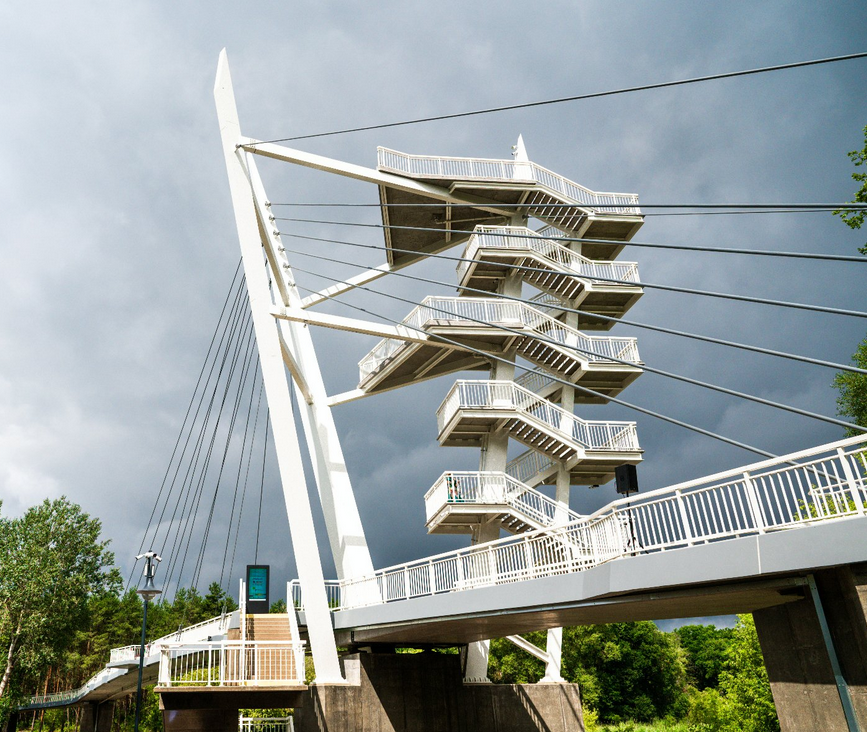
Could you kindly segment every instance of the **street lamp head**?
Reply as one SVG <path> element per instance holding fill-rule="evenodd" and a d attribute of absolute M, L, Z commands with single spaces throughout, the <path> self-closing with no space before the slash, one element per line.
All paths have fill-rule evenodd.
<path fill-rule="evenodd" d="M 145 558 L 146 562 L 144 570 L 145 583 L 143 587 L 137 590 L 137 593 L 143 597 L 147 601 L 151 600 L 159 594 L 161 594 L 161 590 L 157 589 L 154 583 L 154 577 L 156 569 L 156 564 L 161 561 L 161 557 L 151 550 L 145 553 L 137 556 L 136 559 Z"/>
<path fill-rule="evenodd" d="M 144 587 L 138 589 L 137 594 L 141 595 L 148 602 L 161 593 L 161 590 L 155 587 L 153 576 L 146 576 Z"/>

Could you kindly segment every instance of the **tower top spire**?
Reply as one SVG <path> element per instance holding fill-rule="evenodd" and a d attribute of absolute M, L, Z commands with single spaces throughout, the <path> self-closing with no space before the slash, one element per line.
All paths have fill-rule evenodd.
<path fill-rule="evenodd" d="M 529 162 L 522 134 L 521 136 L 520 133 L 516 144 L 513 148 L 513 155 L 516 162 Z"/>

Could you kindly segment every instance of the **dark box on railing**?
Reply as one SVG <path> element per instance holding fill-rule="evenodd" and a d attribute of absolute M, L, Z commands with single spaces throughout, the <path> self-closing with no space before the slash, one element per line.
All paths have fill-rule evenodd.
<path fill-rule="evenodd" d="M 620 465 L 615 468 L 615 480 L 617 493 L 627 496 L 633 493 L 637 493 L 639 489 L 638 487 L 637 472 L 636 465 Z"/>

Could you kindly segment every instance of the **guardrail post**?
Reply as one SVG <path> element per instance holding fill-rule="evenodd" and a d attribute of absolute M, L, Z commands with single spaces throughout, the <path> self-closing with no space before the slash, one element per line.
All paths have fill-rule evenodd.
<path fill-rule="evenodd" d="M 843 449 L 838 447 L 836 452 L 841 463 L 842 468 L 848 487 L 850 493 L 852 497 L 857 513 L 863 515 L 865 511 L 862 497 L 859 493 L 853 472 Z"/>
<path fill-rule="evenodd" d="M 683 527 L 683 534 L 689 546 L 693 545 L 694 539 L 688 516 L 681 492 L 677 491 L 675 495 L 679 514 Z"/>
<path fill-rule="evenodd" d="M 168 687 L 171 686 L 170 669 L 169 650 L 161 647 L 160 656 L 160 660 L 158 674 L 159 685 Z"/>
<path fill-rule="evenodd" d="M 494 549 L 487 549 L 486 553 L 488 556 L 488 561 L 489 571 L 493 585 L 497 583 L 497 579 L 496 554 Z"/>
<path fill-rule="evenodd" d="M 528 577 L 533 579 L 535 576 L 535 566 L 532 554 L 532 548 L 530 544 L 530 540 L 522 539 L 525 551 L 525 561 L 526 561 Z"/>
<path fill-rule="evenodd" d="M 756 488 L 748 472 L 744 472 L 743 475 L 746 497 L 755 528 L 760 534 L 765 533 L 765 523 L 762 515 L 761 506 Z"/>
<path fill-rule="evenodd" d="M 211 675 L 212 663 L 213 647 L 209 644 L 208 649 L 207 674 L 207 686 L 211 686 Z"/>
<path fill-rule="evenodd" d="M 436 588 L 434 567 L 432 562 L 428 562 L 429 586 L 429 594 L 432 595 L 436 593 Z"/>
<path fill-rule="evenodd" d="M 220 647 L 220 656 L 219 679 L 219 686 L 224 686 L 225 682 L 225 675 L 227 659 L 227 655 L 225 643 L 222 643 Z"/>

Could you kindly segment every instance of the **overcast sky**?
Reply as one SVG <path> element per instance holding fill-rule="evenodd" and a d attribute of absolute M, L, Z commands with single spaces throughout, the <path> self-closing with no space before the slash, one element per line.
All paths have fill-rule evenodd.
<path fill-rule="evenodd" d="M 218 52 L 227 47 L 245 135 L 269 139 L 864 51 L 867 8 L 862 2 L 681 2 L 315 3 L 285 3 L 7 2 L 0 5 L 0 211 L 0 500 L 10 516 L 47 497 L 66 495 L 102 520 L 120 565 L 127 568 L 138 546 L 239 255 L 212 96 Z M 595 190 L 638 192 L 643 203 L 832 202 L 852 199 L 855 188 L 846 152 L 863 146 L 867 61 L 859 61 L 458 120 L 305 141 L 300 148 L 375 168 L 377 144 L 412 153 L 505 158 L 521 132 L 531 159 Z M 377 568 L 467 544 L 466 538 L 426 536 L 422 495 L 444 469 L 473 469 L 479 452 L 437 446 L 435 410 L 456 377 L 451 376 L 340 407 L 334 413 Z M 627 248 L 620 258 L 639 261 L 643 280 L 862 310 L 867 308 L 862 265 Z M 634 319 L 846 363 L 865 331 L 863 320 L 649 291 L 629 314 Z M 645 363 L 825 414 L 834 415 L 833 371 L 619 326 L 613 335 L 637 335 Z M 623 394 L 626 399 L 778 454 L 838 439 L 839 428 L 646 374 Z M 648 217 L 638 241 L 853 254 L 867 239 L 827 213 Z M 639 472 L 643 491 L 754 461 L 749 453 L 619 407 L 580 410 L 592 418 L 636 419 L 645 458 Z M 271 201 L 376 202 L 376 188 L 266 161 L 260 166 Z M 314 336 L 331 394 L 356 387 L 358 362 L 376 340 L 318 331 Z M 259 560 L 273 564 L 279 581 L 294 574 L 279 483 L 272 469 L 266 484 Z M 377 231 L 288 223 L 293 232 L 381 244 Z M 616 497 L 610 487 L 573 490 L 573 507 L 586 512 Z M 385 279 L 380 289 L 412 299 L 453 292 Z M 411 307 L 366 294 L 347 299 L 401 319 Z M 317 209 L 313 218 L 377 222 L 377 210 Z M 247 513 L 238 551 L 238 566 L 253 559 L 255 516 Z M 316 245 L 316 251 L 376 265 L 383 255 Z M 421 275 L 454 282 L 453 266 L 433 261 L 416 268 Z M 215 547 L 203 566 L 201 586 L 219 577 L 222 552 Z M 221 498 L 215 516 L 216 535 L 225 540 L 229 505 Z M 298 257 L 296 264 L 328 274 L 353 272 Z M 298 283 L 316 290 L 329 283 L 298 273 Z M 329 312 L 352 314 L 332 303 Z"/>

